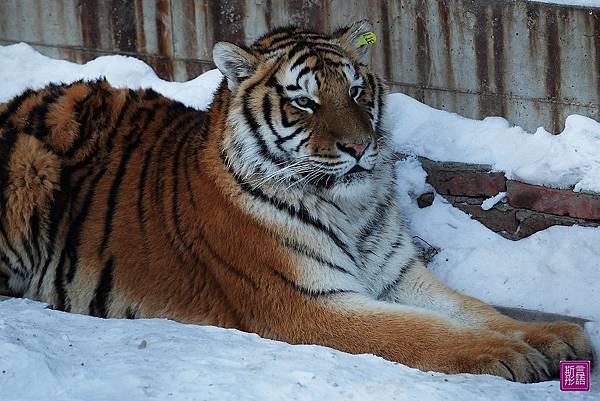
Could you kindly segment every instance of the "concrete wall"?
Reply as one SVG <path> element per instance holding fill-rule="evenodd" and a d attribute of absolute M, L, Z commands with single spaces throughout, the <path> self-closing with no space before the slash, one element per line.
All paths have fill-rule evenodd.
<path fill-rule="evenodd" d="M 116 53 L 136 56 L 150 64 L 162 78 L 186 81 L 211 68 L 211 46 L 217 40 L 250 42 L 272 27 L 288 24 L 306 25 L 319 30 L 329 30 L 357 19 L 368 18 L 374 23 L 378 40 L 372 63 L 389 82 L 392 90 L 404 92 L 432 106 L 476 118 L 498 114 L 532 131 L 540 125 L 555 133 L 561 131 L 566 115 L 578 113 L 600 120 L 600 8 L 566 7 L 520 0 L 393 0 L 387 1 L 345 0 L 0 0 L 0 44 L 26 41 L 47 55 L 83 62 L 101 55 Z"/>

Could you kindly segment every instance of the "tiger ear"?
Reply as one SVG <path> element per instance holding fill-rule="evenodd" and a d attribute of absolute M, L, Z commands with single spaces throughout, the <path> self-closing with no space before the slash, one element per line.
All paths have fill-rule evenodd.
<path fill-rule="evenodd" d="M 222 74 L 227 78 L 229 90 L 235 90 L 239 84 L 253 74 L 256 69 L 258 62 L 257 58 L 247 51 L 231 43 L 225 42 L 217 42 L 213 49 L 213 61 Z"/>
<path fill-rule="evenodd" d="M 371 24 L 368 20 L 361 20 L 338 30 L 333 34 L 334 38 L 338 41 L 342 48 L 352 54 L 361 61 L 368 61 L 370 58 L 371 45 L 359 40 L 365 33 L 372 32 L 373 28 Z"/>

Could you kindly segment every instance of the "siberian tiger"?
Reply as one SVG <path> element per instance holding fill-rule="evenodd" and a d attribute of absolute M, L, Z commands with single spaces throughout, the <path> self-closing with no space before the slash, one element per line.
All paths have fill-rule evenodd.
<path fill-rule="evenodd" d="M 246 48 L 223 42 L 215 44 L 213 58 L 224 78 L 207 113 L 194 110 L 149 90 L 114 89 L 105 80 L 50 86 L 38 91 L 29 90 L 0 107 L 0 266 L 14 294 L 42 301 L 56 309 L 106 318 L 170 318 L 178 321 L 235 328 L 291 343 L 321 344 L 351 353 L 370 353 L 423 370 L 491 374 L 522 382 L 537 382 L 557 375 L 560 359 L 592 359 L 591 343 L 579 326 L 567 323 L 529 324 L 507 318 L 485 303 L 452 290 L 433 277 L 419 259 L 405 221 L 395 201 L 395 182 L 392 149 L 385 127 L 385 85 L 364 63 L 370 46 L 360 46 L 356 39 L 372 27 L 362 20 L 332 34 L 321 34 L 294 27 L 274 30 Z"/>

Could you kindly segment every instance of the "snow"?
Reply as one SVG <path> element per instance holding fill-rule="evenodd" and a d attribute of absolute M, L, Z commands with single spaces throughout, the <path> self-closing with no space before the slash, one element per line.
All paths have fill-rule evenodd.
<path fill-rule="evenodd" d="M 233 330 L 186 325 L 164 320 L 105 320 L 44 309 L 44 304 L 25 300 L 0 302 L 0 400 L 153 400 L 223 399 L 254 400 L 296 399 L 301 400 L 391 399 L 452 400 L 525 400 L 598 399 L 600 392 L 600 369 L 593 374 L 592 393 L 561 393 L 557 381 L 524 385 L 489 376 L 449 375 L 422 372 L 369 355 L 353 356 L 319 346 L 293 346 Z M 496 170 L 506 171 L 508 176 L 528 182 L 584 191 L 600 190 L 600 124 L 583 116 L 569 116 L 563 133 L 556 137 L 540 128 L 532 135 L 496 116 L 477 121 L 431 108 L 399 93 L 388 96 L 390 123 L 397 149 L 409 156 L 398 162 L 398 197 L 415 235 L 440 248 L 428 267 L 450 286 L 494 304 L 575 315 L 596 321 L 585 325 L 600 355 L 600 241 L 600 229 L 580 227 L 553 227 L 516 242 L 505 239 L 450 205 L 437 193 L 432 206 L 419 210 L 414 198 L 432 188 L 424 182 L 426 175 L 416 156 L 423 156 L 436 160 L 490 164 Z M 212 70 L 185 84 L 160 80 L 146 64 L 133 58 L 118 56 L 101 57 L 83 65 L 46 58 L 25 44 L 0 47 L 0 102 L 6 101 L 29 87 L 38 88 L 50 82 L 68 82 L 105 76 L 112 85 L 124 87 L 149 87 L 191 106 L 205 110 L 222 75 Z M 500 200 L 500 194 L 486 201 L 486 206 Z"/>
<path fill-rule="evenodd" d="M 293 346 L 285 343 L 261 339 L 257 335 L 214 327 L 185 325 L 166 320 L 106 320 L 44 309 L 43 304 L 25 300 L 11 300 L 0 303 L 0 397 L 3 401 L 76 400 L 179 400 L 420 400 L 547 400 L 572 399 L 574 394 L 560 393 L 557 381 L 526 385 L 509 382 L 494 376 L 458 375 L 450 376 L 438 373 L 425 373 L 369 355 L 354 356 L 327 348 L 313 345 Z M 598 392 L 579 394 L 578 400 L 597 400 Z M 600 388 L 600 377 L 595 373 L 591 386 Z"/>
<path fill-rule="evenodd" d="M 559 188 L 567 188 L 574 187 L 575 191 L 591 191 L 600 192 L 600 123 L 584 116 L 572 115 L 566 119 L 565 130 L 559 135 L 554 135 L 541 128 L 532 134 L 525 132 L 522 128 L 510 125 L 508 121 L 500 117 L 489 117 L 481 121 L 467 119 L 456 114 L 434 109 L 403 94 L 395 93 L 389 96 L 391 119 L 400 123 L 396 125 L 394 131 L 398 150 L 405 153 L 414 153 L 439 161 L 456 161 L 487 164 L 491 165 L 493 170 L 506 172 L 507 178 Z"/>
<path fill-rule="evenodd" d="M 69 83 L 82 79 L 91 80 L 106 77 L 114 87 L 142 88 L 151 87 L 163 95 L 182 102 L 189 106 L 204 110 L 211 100 L 213 91 L 217 88 L 222 76 L 218 70 L 212 70 L 193 80 L 183 83 L 160 80 L 150 66 L 137 58 L 116 55 L 100 57 L 82 65 L 49 58 L 39 53 L 25 43 L 20 43 L 13 45 L 0 47 L 0 102 L 6 101 L 28 88 L 38 89 L 44 87 L 50 82 L 57 82 Z"/>
<path fill-rule="evenodd" d="M 553 4 L 573 6 L 592 7 L 600 7 L 600 0 L 529 0 L 529 1 L 541 3 L 548 3 Z"/>
<path fill-rule="evenodd" d="M 507 193 L 505 192 L 501 192 L 496 195 L 483 201 L 481 207 L 484 210 L 489 210 L 495 205 L 499 202 L 506 198 Z"/>

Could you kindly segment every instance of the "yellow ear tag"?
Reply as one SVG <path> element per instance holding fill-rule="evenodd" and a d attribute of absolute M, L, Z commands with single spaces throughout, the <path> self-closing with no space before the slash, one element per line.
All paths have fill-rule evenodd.
<path fill-rule="evenodd" d="M 360 46 L 372 44 L 376 42 L 376 36 L 374 32 L 366 32 L 362 34 L 356 39 L 356 44 Z"/>

